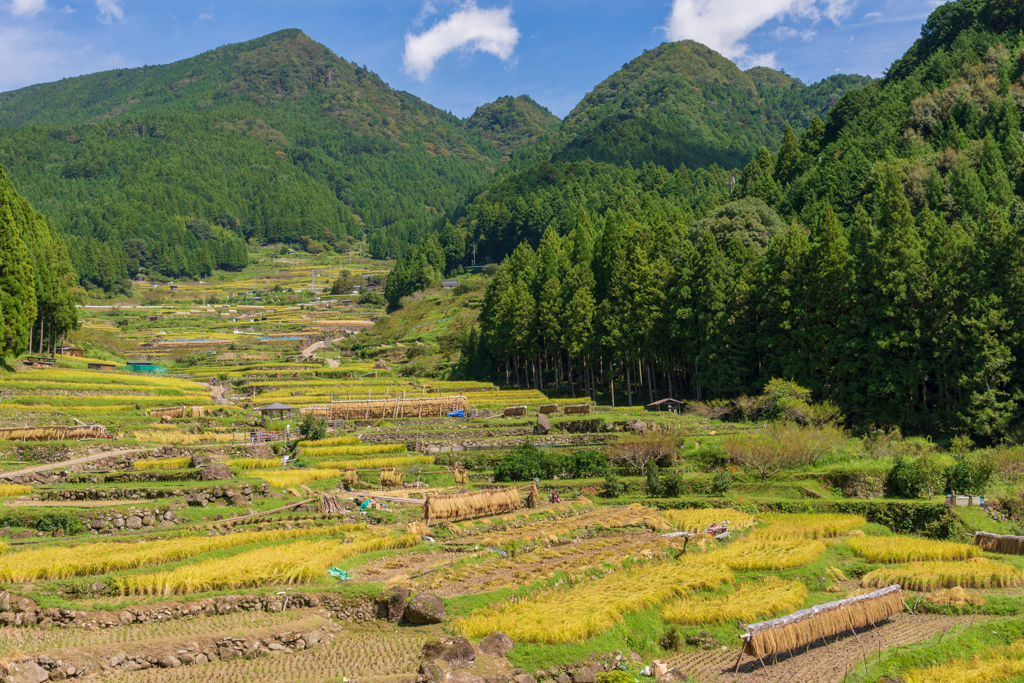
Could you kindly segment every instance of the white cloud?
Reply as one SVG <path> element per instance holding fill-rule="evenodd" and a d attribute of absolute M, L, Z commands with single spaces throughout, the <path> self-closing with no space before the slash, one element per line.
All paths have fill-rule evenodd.
<path fill-rule="evenodd" d="M 68 77 L 125 66 L 125 61 L 118 53 L 104 53 L 75 35 L 32 26 L 9 27 L 0 22 L 0 64 L 5 65 L 0 71 L 0 92 L 12 90 L 39 83 L 59 80 L 63 77 Z"/>
<path fill-rule="evenodd" d="M 872 12 L 864 15 L 864 20 L 868 20 L 877 19 L 881 18 L 883 16 L 881 12 Z"/>
<path fill-rule="evenodd" d="M 425 80 L 441 58 L 454 51 L 459 50 L 471 53 L 479 51 L 495 55 L 504 61 L 510 59 L 520 36 L 518 29 L 511 23 L 511 7 L 490 9 L 479 9 L 471 0 L 445 19 L 419 35 L 406 33 L 403 60 L 405 70 L 419 80 Z"/>
<path fill-rule="evenodd" d="M 77 10 L 73 8 L 66 4 L 64 7 L 59 10 L 62 13 L 68 14 L 72 14 L 76 12 Z"/>
<path fill-rule="evenodd" d="M 120 5 L 118 0 L 96 0 L 96 4 L 100 14 L 100 22 L 108 24 L 112 23 L 113 19 L 120 21 L 124 21 L 124 13 L 123 9 Z"/>
<path fill-rule="evenodd" d="M 669 40 L 693 39 L 702 43 L 744 66 L 759 65 L 769 66 L 764 60 L 774 60 L 774 52 L 761 55 L 750 54 L 748 45 L 743 42 L 749 34 L 773 19 L 785 16 L 816 22 L 826 18 L 836 23 L 850 14 L 854 0 L 674 0 L 671 13 L 664 29 Z"/>
<path fill-rule="evenodd" d="M 10 13 L 15 16 L 21 16 L 29 18 L 33 17 L 46 8 L 46 0 L 12 0 L 7 8 Z"/>
<path fill-rule="evenodd" d="M 799 37 L 805 42 L 811 42 L 816 34 L 815 30 L 807 29 L 800 31 L 792 27 L 784 26 L 779 26 L 774 33 L 778 39 L 783 39 Z"/>
<path fill-rule="evenodd" d="M 213 13 L 202 13 L 197 16 L 196 22 L 209 20 L 213 20 Z"/>
<path fill-rule="evenodd" d="M 419 14 L 415 19 L 413 23 L 417 26 L 422 25 L 427 18 L 428 18 L 439 11 L 432 0 L 425 0 Z"/>

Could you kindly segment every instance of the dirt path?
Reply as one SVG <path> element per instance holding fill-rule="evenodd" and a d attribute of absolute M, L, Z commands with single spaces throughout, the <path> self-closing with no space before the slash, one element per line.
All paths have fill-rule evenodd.
<path fill-rule="evenodd" d="M 301 351 L 302 359 L 307 359 L 315 354 L 319 350 L 326 348 L 336 340 L 331 339 L 316 342 Z M 326 359 L 329 367 L 331 368 L 335 368 L 339 367 L 339 363 L 332 359 Z"/>
<path fill-rule="evenodd" d="M 668 668 L 677 668 L 690 676 L 709 683 L 737 683 L 749 681 L 760 683 L 839 683 L 846 674 L 863 665 L 864 658 L 878 657 L 881 652 L 890 648 L 922 642 L 959 624 L 969 623 L 972 619 L 934 615 L 920 615 L 919 620 L 905 613 L 896 616 L 893 623 L 857 631 L 859 639 L 849 633 L 824 647 L 820 642 L 805 653 L 802 649 L 791 657 L 782 654 L 774 664 L 766 660 L 766 669 L 755 659 L 744 656 L 738 675 L 734 672 L 739 649 L 734 646 L 721 650 L 682 653 L 668 660 Z"/>
<path fill-rule="evenodd" d="M 207 385 L 211 392 L 211 397 L 216 405 L 231 405 L 234 403 L 226 398 L 225 399 L 226 388 L 223 386 L 213 386 Z"/>
<path fill-rule="evenodd" d="M 0 479 L 7 478 L 59 469 L 123 454 L 138 452 L 147 452 L 154 449 L 148 448 L 137 448 L 135 449 L 129 449 L 106 451 L 98 451 L 89 455 L 58 462 L 25 468 L 23 469 L 0 473 Z"/>

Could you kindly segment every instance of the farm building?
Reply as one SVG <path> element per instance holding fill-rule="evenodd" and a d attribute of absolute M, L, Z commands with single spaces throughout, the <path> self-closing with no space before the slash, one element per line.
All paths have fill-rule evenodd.
<path fill-rule="evenodd" d="M 65 346 L 55 348 L 55 353 L 64 357 L 83 357 L 83 350 L 77 347 Z"/>
<path fill-rule="evenodd" d="M 147 361 L 129 361 L 127 364 L 127 369 L 131 372 L 143 374 L 160 375 L 166 375 L 167 371 L 166 368 Z"/>
<path fill-rule="evenodd" d="M 275 402 L 255 409 L 255 411 L 260 413 L 264 417 L 274 417 L 281 418 L 290 417 L 296 409 L 295 407 L 277 402 Z"/>
<path fill-rule="evenodd" d="M 442 281 L 442 288 L 446 290 L 455 289 L 458 285 L 458 281 L 453 279 L 454 280 L 446 280 Z"/>
<path fill-rule="evenodd" d="M 670 412 L 678 414 L 681 413 L 684 403 L 678 400 L 671 398 L 666 398 L 649 404 L 645 406 L 645 411 L 660 412 Z"/>
<path fill-rule="evenodd" d="M 116 365 L 114 363 L 96 362 L 91 362 L 87 364 L 87 368 L 91 370 L 95 370 L 108 371 L 115 369 Z"/>

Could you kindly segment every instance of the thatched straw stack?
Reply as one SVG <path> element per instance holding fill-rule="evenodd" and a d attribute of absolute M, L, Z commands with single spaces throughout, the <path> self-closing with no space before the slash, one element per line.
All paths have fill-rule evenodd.
<path fill-rule="evenodd" d="M 453 522 L 477 517 L 507 513 L 519 508 L 521 504 L 519 488 L 514 487 L 483 490 L 458 494 L 438 495 L 428 495 L 424 505 L 424 520 L 428 525 L 433 522 L 444 521 Z"/>
<path fill-rule="evenodd" d="M 97 438 L 104 437 L 107 433 L 106 427 L 99 425 L 88 426 L 19 428 L 10 428 L 0 429 L 0 440 L 9 441 L 45 441 L 74 440 Z"/>
<path fill-rule="evenodd" d="M 1024 555 L 1024 537 L 1020 536 L 1004 535 L 993 534 L 984 532 L 976 532 L 973 539 L 973 544 L 988 552 L 1011 555 Z"/>
<path fill-rule="evenodd" d="M 156 408 L 150 409 L 149 414 L 151 417 L 186 418 L 196 418 L 205 417 L 205 408 L 200 406 L 179 406 L 168 408 Z"/>
<path fill-rule="evenodd" d="M 469 475 L 468 471 L 464 468 L 458 467 L 453 472 L 454 476 L 454 480 L 456 484 L 468 484 L 469 480 Z"/>
<path fill-rule="evenodd" d="M 538 409 L 538 413 L 543 414 L 554 414 L 558 412 L 558 405 L 553 403 L 554 404 L 547 404 L 541 405 Z"/>
<path fill-rule="evenodd" d="M 565 407 L 564 412 L 567 415 L 590 414 L 592 406 L 588 403 L 584 404 L 569 405 Z"/>
<path fill-rule="evenodd" d="M 399 470 L 392 468 L 382 468 L 379 475 L 380 481 L 382 487 L 400 487 L 403 483 L 403 475 Z"/>
<path fill-rule="evenodd" d="M 342 476 L 343 484 L 350 487 L 354 487 L 360 485 L 360 479 L 358 471 L 353 469 L 349 469 L 344 472 Z"/>
<path fill-rule="evenodd" d="M 534 482 L 531 487 L 530 492 L 528 496 L 527 503 L 527 507 L 532 508 L 536 507 L 540 501 L 539 491 L 537 487 L 536 482 Z"/>
<path fill-rule="evenodd" d="M 527 406 L 523 405 L 519 406 L 515 406 L 509 407 L 503 409 L 503 417 L 521 417 L 526 415 L 527 411 Z"/>
<path fill-rule="evenodd" d="M 468 399 L 464 396 L 436 396 L 411 398 L 391 397 L 383 399 L 352 401 L 342 401 L 309 406 L 300 410 L 301 415 L 312 414 L 333 419 L 385 419 L 431 417 L 442 417 L 448 413 L 468 409 Z"/>
<path fill-rule="evenodd" d="M 743 653 L 758 658 L 789 651 L 827 637 L 834 636 L 850 630 L 874 624 L 902 611 L 905 606 L 900 585 L 892 585 L 874 592 L 808 608 L 780 618 L 748 625 L 745 633 L 741 636 L 745 641 Z"/>

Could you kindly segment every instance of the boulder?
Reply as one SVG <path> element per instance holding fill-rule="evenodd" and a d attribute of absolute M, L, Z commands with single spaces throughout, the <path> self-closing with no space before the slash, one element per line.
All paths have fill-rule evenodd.
<path fill-rule="evenodd" d="M 201 475 L 201 479 L 205 481 L 233 479 L 234 475 L 226 464 L 220 463 L 211 463 L 203 467 Z"/>
<path fill-rule="evenodd" d="M 573 683 L 596 683 L 596 674 L 595 670 L 589 667 L 579 667 L 573 674 Z"/>
<path fill-rule="evenodd" d="M 450 671 L 445 673 L 443 679 L 444 683 L 485 683 L 483 678 L 465 671 Z"/>
<path fill-rule="evenodd" d="M 441 599 L 433 594 L 417 594 L 406 606 L 403 615 L 404 621 L 414 625 L 421 625 L 434 624 L 443 622 L 446 616 L 445 608 Z"/>
<path fill-rule="evenodd" d="M 41 683 L 49 678 L 49 673 L 34 661 L 28 660 L 27 661 L 13 662 L 7 665 L 8 675 L 5 680 L 15 683 Z"/>
<path fill-rule="evenodd" d="M 444 661 L 451 668 L 469 668 L 474 664 L 476 653 L 471 643 L 464 637 L 460 636 L 453 638 L 443 638 L 439 641 L 432 641 L 425 643 L 421 651 L 421 657 L 426 660 Z"/>
<path fill-rule="evenodd" d="M 537 683 L 536 678 L 532 675 L 526 673 L 522 673 L 515 676 L 513 678 L 514 683 Z"/>
<path fill-rule="evenodd" d="M 626 422 L 625 431 L 637 433 L 642 435 L 645 434 L 648 428 L 646 422 L 639 420 L 630 420 Z"/>
<path fill-rule="evenodd" d="M 126 527 L 133 530 L 142 528 L 143 525 L 142 518 L 134 515 L 127 517 L 126 523 Z"/>
<path fill-rule="evenodd" d="M 481 653 L 501 657 L 507 657 L 508 653 L 514 648 L 514 642 L 508 635 L 503 632 L 494 632 L 487 636 L 479 643 L 478 648 Z"/>
<path fill-rule="evenodd" d="M 652 663 L 653 677 L 657 679 L 666 674 L 668 670 L 667 664 L 662 660 L 654 660 Z"/>
<path fill-rule="evenodd" d="M 657 679 L 657 683 L 684 683 L 690 680 L 688 676 L 679 669 L 671 669 Z"/>
<path fill-rule="evenodd" d="M 537 435 L 545 435 L 549 433 L 551 429 L 551 422 L 547 415 L 542 414 L 538 415 L 536 424 L 533 432 Z"/>
<path fill-rule="evenodd" d="M 196 453 L 191 456 L 190 463 L 190 468 L 199 468 L 204 467 L 211 461 L 208 455 L 201 453 Z"/>
<path fill-rule="evenodd" d="M 393 587 L 387 591 L 387 620 L 393 623 L 397 623 L 401 621 L 404 612 L 406 608 L 410 592 L 409 590 L 401 587 Z"/>

